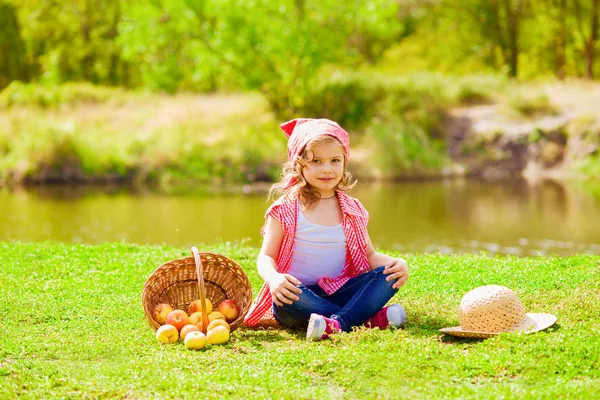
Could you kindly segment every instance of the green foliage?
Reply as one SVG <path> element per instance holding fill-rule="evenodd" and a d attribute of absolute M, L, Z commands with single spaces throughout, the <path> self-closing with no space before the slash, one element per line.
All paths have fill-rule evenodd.
<path fill-rule="evenodd" d="M 25 42 L 31 71 L 30 79 L 53 84 L 72 81 L 86 81 L 98 84 L 130 86 L 135 76 L 135 67 L 122 61 L 121 51 L 115 39 L 119 33 L 117 27 L 123 17 L 121 11 L 124 0 L 108 0 L 100 2 L 92 2 L 85 0 L 64 1 L 48 0 L 20 0 L 14 2 L 18 10 L 21 24 L 21 34 Z"/>
<path fill-rule="evenodd" d="M 576 162 L 573 169 L 577 172 L 579 172 L 591 177 L 596 177 L 600 176 L 600 156 L 596 155 L 582 160 Z"/>
<path fill-rule="evenodd" d="M 483 256 L 405 255 L 411 267 L 411 279 L 391 301 L 401 303 L 407 311 L 408 321 L 406 328 L 380 331 L 363 328 L 319 342 L 307 342 L 302 331 L 237 329 L 227 344 L 196 352 L 186 350 L 182 344 L 159 345 L 144 316 L 140 299 L 144 282 L 155 268 L 166 261 L 191 255 L 189 250 L 164 246 L 137 246 L 121 243 L 109 243 L 97 246 L 47 243 L 1 243 L 0 248 L 0 349 L 0 379 L 5 397 L 58 398 L 72 397 L 129 398 L 167 397 L 302 398 L 367 398 L 470 399 L 511 397 L 536 398 L 597 398 L 600 394 L 600 344 L 598 256 L 582 255 L 564 258 L 491 258 Z M 485 340 L 457 339 L 440 335 L 439 328 L 458 325 L 457 308 L 462 296 L 474 287 L 492 283 L 508 286 L 516 292 L 528 311 L 557 314 L 558 323 L 545 331 L 529 335 L 505 334 Z M 262 285 L 254 264 L 259 249 L 225 243 L 214 246 L 201 246 L 201 250 L 223 254 L 238 262 L 248 275 L 255 297 Z"/>
<path fill-rule="evenodd" d="M 377 122 L 367 128 L 365 135 L 365 144 L 371 152 L 370 158 L 382 177 L 389 179 L 400 176 L 408 177 L 413 176 L 421 177 L 430 175 L 437 176 L 448 161 L 443 141 L 432 139 L 420 125 L 399 119 L 386 122 Z"/>
<path fill-rule="evenodd" d="M 299 114 L 318 118 L 322 117 L 334 120 L 347 129 L 361 128 L 367 124 L 378 114 L 381 103 L 387 95 L 386 89 L 380 85 L 349 77 L 338 77 L 326 81 L 320 86 L 313 89 L 309 97 L 311 101 L 305 103 Z"/>

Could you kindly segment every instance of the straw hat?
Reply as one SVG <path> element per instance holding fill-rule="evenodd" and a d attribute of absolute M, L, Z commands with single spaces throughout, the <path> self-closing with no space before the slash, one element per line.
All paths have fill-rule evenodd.
<path fill-rule="evenodd" d="M 459 326 L 440 329 L 443 333 L 455 336 L 479 338 L 488 338 L 504 332 L 516 332 L 533 333 L 547 328 L 555 323 L 557 318 L 553 314 L 535 313 L 526 313 L 524 307 L 514 292 L 506 287 L 497 285 L 486 285 L 472 290 L 463 297 L 459 306 Z"/>

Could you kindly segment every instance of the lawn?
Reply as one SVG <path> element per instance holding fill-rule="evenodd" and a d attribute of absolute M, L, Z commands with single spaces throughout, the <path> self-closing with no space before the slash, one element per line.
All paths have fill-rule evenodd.
<path fill-rule="evenodd" d="M 523 258 L 474 256 L 406 255 L 413 276 L 393 300 L 405 306 L 409 321 L 405 328 L 386 331 L 362 329 L 321 342 L 306 342 L 302 331 L 237 329 L 227 344 L 197 352 L 186 350 L 182 344 L 160 345 L 146 320 L 141 305 L 142 286 L 150 273 L 164 261 L 189 255 L 188 249 L 115 243 L 92 246 L 49 243 L 0 243 L 0 398 L 307 398 L 316 399 L 339 398 L 600 398 L 600 256 L 583 255 L 566 258 Z M 558 318 L 557 324 L 547 330 L 530 335 L 504 334 L 484 341 L 441 336 L 437 328 L 458 325 L 456 310 L 462 296 L 473 287 L 493 283 L 508 286 L 518 294 L 528 311 L 554 313 Z M 261 284 L 253 263 L 259 249 L 229 244 L 200 249 L 223 254 L 237 261 L 247 272 L 256 295 Z"/>

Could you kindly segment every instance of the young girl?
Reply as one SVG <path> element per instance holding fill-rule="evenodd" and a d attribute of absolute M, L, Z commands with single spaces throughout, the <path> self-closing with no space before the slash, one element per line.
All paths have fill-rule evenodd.
<path fill-rule="evenodd" d="M 344 193 L 353 186 L 351 176 L 346 170 L 350 153 L 348 133 L 335 122 L 325 119 L 297 119 L 280 125 L 288 138 L 288 161 L 285 166 L 283 179 L 271 188 L 270 196 L 277 191 L 283 191 L 283 196 L 276 200 L 266 212 L 266 221 L 261 232 L 264 238 L 257 262 L 258 272 L 265 283 L 245 319 L 245 324 L 252 325 L 277 322 L 282 326 L 307 328 L 306 339 L 321 340 L 336 332 L 346 331 L 363 324 L 372 327 L 384 328 L 390 325 L 399 326 L 405 322 L 406 316 L 402 307 L 396 304 L 382 308 L 409 278 L 406 261 L 376 252 L 367 233 L 368 213 L 358 200 Z"/>

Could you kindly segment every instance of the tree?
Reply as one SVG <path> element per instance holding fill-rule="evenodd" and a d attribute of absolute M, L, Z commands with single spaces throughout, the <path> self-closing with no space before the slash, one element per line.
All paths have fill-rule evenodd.
<path fill-rule="evenodd" d="M 0 0 L 0 90 L 7 86 L 13 80 L 25 80 L 27 76 L 24 57 L 25 53 L 24 44 L 22 40 L 15 7 Z"/>
<path fill-rule="evenodd" d="M 589 8 L 581 4 L 580 0 L 573 0 L 573 6 L 574 10 L 573 14 L 575 18 L 577 27 L 577 33 L 580 37 L 583 43 L 583 50 L 586 61 L 586 76 L 589 80 L 594 78 L 594 70 L 596 45 L 598 41 L 599 30 L 600 6 L 600 0 L 591 0 L 591 4 L 589 4 Z"/>
<path fill-rule="evenodd" d="M 525 15 L 525 0 L 482 0 L 460 1 L 449 0 L 446 4 L 454 8 L 462 9 L 478 27 L 479 33 L 482 37 L 486 38 L 492 43 L 495 48 L 499 49 L 503 59 L 503 64 L 508 66 L 509 74 L 510 77 L 517 77 L 519 70 L 519 56 L 521 49 L 520 44 L 523 20 Z"/>

